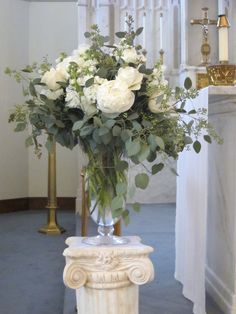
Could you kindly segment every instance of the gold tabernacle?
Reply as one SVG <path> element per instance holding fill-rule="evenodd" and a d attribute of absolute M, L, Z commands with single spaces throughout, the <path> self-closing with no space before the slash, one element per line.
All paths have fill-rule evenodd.
<path fill-rule="evenodd" d="M 212 65 L 207 67 L 207 72 L 209 80 L 210 85 L 221 86 L 230 86 L 235 85 L 236 81 L 236 65 L 232 64 L 219 64 L 215 65 Z"/>

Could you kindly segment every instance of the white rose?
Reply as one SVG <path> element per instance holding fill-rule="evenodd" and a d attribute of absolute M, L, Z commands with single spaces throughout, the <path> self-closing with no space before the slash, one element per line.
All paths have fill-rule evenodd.
<path fill-rule="evenodd" d="M 61 95 L 63 95 L 64 92 L 63 89 L 59 89 L 55 91 L 47 90 L 43 89 L 40 94 L 44 95 L 49 99 L 54 100 L 58 99 Z"/>
<path fill-rule="evenodd" d="M 138 90 L 141 88 L 141 84 L 143 79 L 143 74 L 139 72 L 136 68 L 130 67 L 126 67 L 124 68 L 120 68 L 118 72 L 117 79 L 119 81 L 127 84 L 128 88 L 132 90 Z"/>
<path fill-rule="evenodd" d="M 135 48 L 133 47 L 125 49 L 124 49 L 122 53 L 121 58 L 127 63 L 136 63 L 138 61 L 139 57 Z"/>
<path fill-rule="evenodd" d="M 49 72 L 48 70 L 43 76 L 41 80 L 41 82 L 46 84 L 50 90 L 54 91 L 58 89 L 62 87 L 56 82 L 65 82 L 66 80 L 65 72 L 61 69 L 57 69 L 51 68 Z"/>
<path fill-rule="evenodd" d="M 162 104 L 162 100 L 164 99 L 165 101 L 165 94 L 162 92 L 156 92 L 151 96 L 150 96 L 148 104 L 149 110 L 153 113 L 171 112 L 174 108 L 175 100 L 171 100 L 167 103 Z"/>
<path fill-rule="evenodd" d="M 130 109 L 134 103 L 135 97 L 134 93 L 129 89 L 125 83 L 119 82 L 116 80 L 112 80 L 110 81 L 104 82 L 103 84 L 98 87 L 97 94 L 97 108 L 106 113 L 119 113 L 124 112 Z"/>

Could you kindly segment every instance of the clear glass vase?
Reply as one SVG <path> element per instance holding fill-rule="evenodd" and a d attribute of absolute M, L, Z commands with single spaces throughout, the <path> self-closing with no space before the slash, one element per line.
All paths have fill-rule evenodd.
<path fill-rule="evenodd" d="M 127 182 L 127 178 L 126 171 L 122 172 L 117 172 L 114 166 L 114 159 L 102 156 L 101 160 L 97 160 L 92 162 L 90 161 L 87 167 L 85 176 L 86 188 L 86 192 L 88 196 L 88 204 L 90 215 L 93 220 L 98 226 L 98 235 L 94 237 L 88 237 L 83 239 L 84 243 L 92 245 L 115 245 L 128 243 L 128 238 L 113 235 L 114 229 L 114 225 L 121 219 L 121 215 L 114 215 L 112 208 L 112 200 L 117 196 L 116 191 L 116 187 L 117 183 Z M 121 206 L 120 211 L 125 208 L 125 197 L 123 197 L 123 202 Z"/>
<path fill-rule="evenodd" d="M 93 206 L 89 209 L 94 211 L 92 213 L 90 211 L 90 215 L 93 220 L 98 226 L 98 235 L 93 237 L 88 237 L 83 240 L 83 242 L 92 245 L 111 245 L 124 244 L 128 243 L 128 238 L 113 235 L 114 229 L 114 225 L 118 222 L 120 218 L 113 218 L 112 216 L 112 212 L 111 208 L 105 208 L 101 214 L 97 206 L 94 210 Z M 94 205 L 96 201 L 92 201 L 91 204 Z"/>

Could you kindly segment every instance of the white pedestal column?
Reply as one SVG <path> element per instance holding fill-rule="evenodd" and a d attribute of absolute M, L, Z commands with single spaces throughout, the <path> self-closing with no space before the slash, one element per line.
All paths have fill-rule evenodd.
<path fill-rule="evenodd" d="M 82 243 L 82 237 L 72 237 L 67 239 L 66 243 L 69 247 L 65 250 L 63 255 L 66 257 L 66 265 L 64 271 L 64 282 L 69 288 L 76 289 L 77 309 L 79 314 L 138 314 L 138 297 L 139 291 L 138 286 L 145 284 L 153 280 L 154 276 L 154 271 L 152 263 L 148 256 L 153 250 L 151 247 L 141 244 L 139 237 L 129 237 L 130 241 L 127 245 L 107 246 L 92 246 Z"/>

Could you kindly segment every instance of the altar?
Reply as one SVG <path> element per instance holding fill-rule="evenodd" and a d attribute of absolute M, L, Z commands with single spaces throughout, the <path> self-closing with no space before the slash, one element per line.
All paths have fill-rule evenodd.
<path fill-rule="evenodd" d="M 178 162 L 177 195 L 176 234 L 176 279 L 183 283 L 183 294 L 194 302 L 194 313 L 205 314 L 205 291 L 207 291 L 226 314 L 236 314 L 236 256 L 235 243 L 236 217 L 235 208 L 236 204 L 235 193 L 235 174 L 236 160 L 235 156 L 236 126 L 236 87 L 219 87 L 211 86 L 200 91 L 199 96 L 187 105 L 195 108 L 202 107 L 208 109 L 209 121 L 225 142 L 221 145 L 214 143 L 208 145 L 203 143 L 201 152 L 197 155 L 193 152 L 182 152 Z"/>

